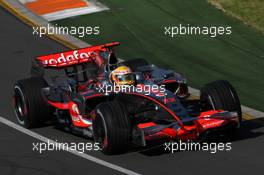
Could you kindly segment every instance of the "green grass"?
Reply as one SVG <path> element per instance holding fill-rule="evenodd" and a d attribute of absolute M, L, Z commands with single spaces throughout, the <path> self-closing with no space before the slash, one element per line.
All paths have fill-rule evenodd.
<path fill-rule="evenodd" d="M 250 25 L 264 32 L 264 1 L 262 0 L 209 0 L 209 2 L 211 2 L 219 7 L 223 9 L 229 14 L 238 18 L 245 22 L 245 23 Z"/>
<path fill-rule="evenodd" d="M 118 56 L 125 59 L 142 57 L 158 65 L 167 67 L 183 73 L 189 78 L 189 84 L 195 88 L 199 88 L 205 83 L 219 79 L 226 79 L 230 81 L 238 91 L 243 104 L 259 109 L 264 111 L 264 93 L 263 89 L 264 85 L 264 36 L 259 32 L 245 25 L 236 19 L 226 15 L 221 11 L 212 6 L 205 0 L 158 0 L 135 0 L 131 1 L 117 0 L 101 0 L 101 2 L 107 5 L 111 10 L 54 22 L 63 26 L 100 26 L 101 34 L 97 36 L 87 36 L 82 39 L 92 44 L 97 44 L 115 41 L 119 41 L 123 44 L 117 48 Z M 179 24 L 201 26 L 207 25 L 210 26 L 232 26 L 232 35 L 213 38 L 206 36 L 193 35 L 170 38 L 164 35 L 164 26 L 170 25 L 174 26 Z"/>

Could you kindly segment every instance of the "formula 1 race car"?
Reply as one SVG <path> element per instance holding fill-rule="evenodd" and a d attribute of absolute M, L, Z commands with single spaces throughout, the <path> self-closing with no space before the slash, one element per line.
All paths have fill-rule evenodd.
<path fill-rule="evenodd" d="M 242 116 L 239 98 L 235 90 L 228 81 L 222 80 L 206 84 L 201 90 L 200 98 L 196 99 L 190 98 L 186 78 L 181 74 L 170 70 L 159 68 L 143 59 L 134 59 L 122 61 L 115 56 L 113 47 L 119 45 L 118 41 L 110 44 L 93 46 L 76 50 L 42 56 L 33 59 L 30 78 L 19 80 L 14 84 L 14 109 L 19 123 L 27 128 L 39 127 L 49 120 L 54 121 L 56 125 L 68 131 L 92 138 L 99 144 L 103 153 L 108 154 L 115 154 L 125 150 L 130 145 L 146 146 L 148 142 L 166 139 L 170 140 L 195 141 L 215 131 L 226 131 L 239 128 Z"/>

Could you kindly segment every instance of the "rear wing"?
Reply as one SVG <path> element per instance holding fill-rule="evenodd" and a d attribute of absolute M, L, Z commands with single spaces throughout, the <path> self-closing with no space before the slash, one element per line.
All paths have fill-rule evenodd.
<path fill-rule="evenodd" d="M 106 44 L 93 46 L 85 48 L 58 53 L 46 55 L 44 56 L 40 56 L 36 58 L 37 61 L 40 66 L 46 68 L 64 68 L 75 65 L 89 62 L 94 61 L 95 57 L 97 57 L 100 52 L 109 51 L 115 46 L 120 45 L 119 41 Z"/>

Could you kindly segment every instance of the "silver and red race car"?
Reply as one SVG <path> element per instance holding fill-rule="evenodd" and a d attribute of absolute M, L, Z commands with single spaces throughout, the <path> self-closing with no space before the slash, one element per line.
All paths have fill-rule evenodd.
<path fill-rule="evenodd" d="M 189 98 L 189 94 L 186 79 L 182 74 L 170 70 L 159 68 L 143 59 L 133 59 L 125 61 L 118 60 L 112 48 L 120 44 L 116 42 L 107 44 L 95 46 L 37 57 L 32 63 L 31 74 L 30 78 L 19 80 L 14 84 L 14 107 L 18 122 L 26 128 L 39 127 L 49 120 L 54 121 L 55 125 L 68 131 L 81 134 L 94 139 L 100 146 L 103 153 L 108 154 L 114 154 L 126 150 L 128 145 L 135 145 L 146 146 L 148 141 L 167 140 L 195 141 L 200 139 L 210 132 L 232 130 L 240 127 L 242 115 L 239 98 L 235 90 L 228 81 L 222 80 L 206 84 L 201 90 L 200 98 L 196 99 Z M 131 69 L 134 80 L 132 85 L 117 86 L 111 79 L 111 73 L 120 66 L 125 66 Z"/>

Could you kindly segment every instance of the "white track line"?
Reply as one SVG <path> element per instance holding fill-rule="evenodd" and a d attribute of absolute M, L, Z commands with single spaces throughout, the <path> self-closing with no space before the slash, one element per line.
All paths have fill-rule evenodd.
<path fill-rule="evenodd" d="M 80 153 L 77 151 L 71 150 L 67 148 L 66 148 L 65 152 L 66 151 L 70 153 L 88 160 L 100 165 L 107 167 L 122 173 L 129 175 L 142 175 L 140 174 L 135 172 L 124 168 L 119 166 L 105 161 L 87 154 Z M 51 144 L 52 143 L 55 145 L 59 145 L 57 142 L 50 139 L 27 129 L 25 128 L 0 116 L 0 122 L 10 127 L 23 133 L 41 141 L 44 142 L 48 143 L 48 140 Z"/>

